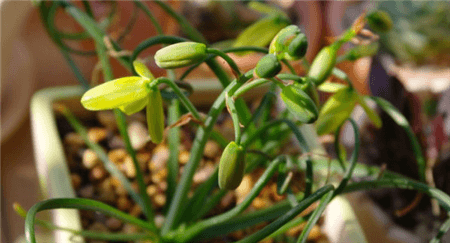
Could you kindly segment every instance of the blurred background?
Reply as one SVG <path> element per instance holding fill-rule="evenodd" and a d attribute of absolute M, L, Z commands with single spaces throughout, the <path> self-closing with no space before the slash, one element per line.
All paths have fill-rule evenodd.
<path fill-rule="evenodd" d="M 394 27 L 392 31 L 380 37 L 381 53 L 373 58 L 363 58 L 353 63 L 347 62 L 339 64 L 340 68 L 348 73 L 356 88 L 363 94 L 372 94 L 386 98 L 406 113 L 416 133 L 421 135 L 427 157 L 437 160 L 435 167 L 441 170 L 437 175 L 436 185 L 446 190 L 450 190 L 447 179 L 450 149 L 448 138 L 450 131 L 450 74 L 450 4 L 446 1 L 421 2 L 395 1 L 373 3 L 356 1 L 280 1 L 274 2 L 286 11 L 294 23 L 300 26 L 307 36 L 309 44 L 307 59 L 311 61 L 320 48 L 328 44 L 328 37 L 338 36 L 358 16 L 365 10 L 382 9 L 392 16 Z M 12 242 L 23 233 L 23 220 L 12 211 L 12 204 L 17 201 L 25 208 L 29 208 L 40 199 L 39 186 L 34 161 L 30 128 L 29 107 L 30 97 L 38 90 L 51 86 L 78 85 L 77 81 L 57 47 L 51 40 L 45 31 L 36 8 L 30 1 L 10 1 L 2 0 L 0 5 L 1 23 L 1 204 L 2 242 Z M 213 43 L 236 37 L 241 30 L 260 17 L 247 11 L 242 5 L 231 2 L 182 1 L 171 3 L 173 7 L 184 14 L 189 21 L 207 36 L 208 41 Z M 132 2 L 119 2 L 121 11 L 117 26 L 124 26 L 130 18 L 135 18 L 135 24 L 128 36 L 134 37 L 124 39 L 124 48 L 132 49 L 143 40 L 157 33 L 149 27 L 142 13 L 135 16 Z M 385 135 L 372 144 L 367 143 L 365 157 L 374 164 L 381 164 L 385 157 L 408 145 L 400 141 L 389 148 L 385 142 L 396 139 L 388 136 L 398 129 L 386 122 Z M 179 35 L 179 31 L 173 21 L 150 2 L 146 2 L 157 18 L 162 19 L 165 33 Z M 74 59 L 86 77 L 90 77 L 96 62 L 95 58 L 75 56 Z M 58 25 L 76 27 L 72 21 L 58 13 L 57 18 Z M 88 42 L 73 42 L 70 46 L 77 49 L 92 49 L 93 44 Z M 392 195 L 374 194 L 373 198 L 385 200 L 387 205 L 392 204 Z M 107 10 L 107 3 L 93 2 L 94 10 L 100 12 Z M 405 164 L 391 165 L 387 168 L 402 172 L 409 162 Z M 391 151 L 383 156 L 373 150 Z M 116 77 L 126 71 L 116 68 Z M 404 148 L 403 156 L 411 154 L 408 148 Z M 415 176 L 414 171 L 406 171 L 406 175 Z M 374 132 L 367 126 L 368 137 Z M 197 76 L 208 75 L 200 71 Z"/>

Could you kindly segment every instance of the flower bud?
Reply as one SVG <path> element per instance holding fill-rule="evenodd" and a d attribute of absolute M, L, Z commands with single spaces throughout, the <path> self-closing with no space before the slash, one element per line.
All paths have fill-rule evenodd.
<path fill-rule="evenodd" d="M 353 89 L 349 88 L 341 89 L 328 99 L 321 109 L 319 117 L 316 123 L 316 127 L 318 135 L 322 135 L 330 133 L 336 131 L 341 124 L 350 116 L 355 106 L 358 99 L 358 95 Z"/>
<path fill-rule="evenodd" d="M 280 59 L 297 60 L 301 58 L 306 54 L 307 46 L 307 38 L 296 25 L 291 25 L 281 30 L 276 36 L 275 36 L 270 45 L 269 49 L 269 53 L 274 54 Z"/>
<path fill-rule="evenodd" d="M 207 54 L 206 49 L 206 45 L 201 43 L 191 42 L 182 42 L 165 47 L 161 49 L 156 52 L 154 58 L 157 64 L 160 68 L 169 69 L 173 69 L 191 65 L 196 63 L 205 58 Z"/>
<path fill-rule="evenodd" d="M 133 76 L 131 77 L 126 77 L 117 79 L 104 83 L 93 88 L 89 90 L 83 95 L 81 99 L 81 103 L 86 109 L 91 110 L 103 110 L 119 108 L 130 104 L 138 100 L 144 99 L 146 97 L 147 93 L 145 86 L 149 81 L 149 80 L 138 77 Z"/>
<path fill-rule="evenodd" d="M 218 180 L 219 186 L 221 189 L 232 190 L 238 187 L 242 180 L 244 174 L 245 166 L 245 154 L 243 148 L 239 145 L 232 141 L 226 147 L 223 152 L 219 163 Z"/>
<path fill-rule="evenodd" d="M 148 96 L 130 103 L 126 105 L 120 106 L 119 109 L 127 115 L 131 115 L 140 111 L 145 108 L 148 103 Z"/>
<path fill-rule="evenodd" d="M 159 89 L 155 88 L 149 92 L 148 96 L 149 96 L 146 110 L 148 130 L 150 137 L 152 142 L 158 144 L 163 141 L 164 127 L 164 115 L 162 98 Z"/>
<path fill-rule="evenodd" d="M 359 45 L 349 50 L 346 55 L 346 59 L 350 61 L 354 61 L 362 57 L 371 56 L 375 55 L 378 51 L 379 45 L 377 42 L 372 43 L 367 45 Z"/>
<path fill-rule="evenodd" d="M 388 13 L 385 12 L 385 11 L 377 10 L 368 14 L 366 18 L 370 28 L 377 32 L 386 32 L 388 31 L 392 28 L 393 24 L 392 20 Z"/>
<path fill-rule="evenodd" d="M 317 120 L 319 112 L 317 107 L 314 102 L 301 88 L 299 84 L 289 85 L 284 87 L 281 92 L 281 97 L 285 104 L 287 109 L 302 123 L 311 123 Z"/>
<path fill-rule="evenodd" d="M 323 48 L 317 55 L 312 63 L 307 76 L 312 79 L 317 86 L 324 82 L 330 75 L 336 63 L 336 59 L 337 55 L 338 47 L 337 45 L 331 45 Z"/>
<path fill-rule="evenodd" d="M 255 72 L 256 76 L 260 77 L 261 78 L 271 78 L 278 74 L 281 70 L 282 68 L 280 63 L 275 55 L 271 54 L 267 54 L 259 60 L 257 64 L 256 63 Z"/>
<path fill-rule="evenodd" d="M 305 34 L 301 33 L 295 37 L 289 45 L 288 48 L 288 55 L 286 59 L 293 60 L 297 60 L 304 57 L 306 53 L 308 45 L 307 38 Z"/>

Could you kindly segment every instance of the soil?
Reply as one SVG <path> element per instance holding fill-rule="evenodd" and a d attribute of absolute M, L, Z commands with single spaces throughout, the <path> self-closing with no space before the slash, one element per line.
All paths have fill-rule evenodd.
<path fill-rule="evenodd" d="M 73 186 L 78 197 L 89 198 L 104 202 L 136 217 L 144 219 L 141 208 L 133 202 L 124 188 L 119 181 L 109 175 L 93 151 L 87 148 L 80 136 L 76 134 L 64 119 L 58 119 L 58 126 L 64 145 L 69 165 Z M 137 152 L 137 158 L 144 173 L 144 180 L 156 214 L 155 219 L 157 226 L 161 226 L 164 220 L 164 212 L 166 204 L 167 171 L 165 165 L 169 155 L 169 150 L 166 142 L 156 145 L 147 141 L 145 117 L 144 113 L 138 113 L 128 117 L 129 133 L 137 137 L 131 137 L 132 143 Z M 82 122 L 88 129 L 89 137 L 100 144 L 107 152 L 110 160 L 118 166 L 130 180 L 137 192 L 136 175 L 131 158 L 127 153 L 123 142 L 117 130 L 113 113 L 109 111 L 96 112 L 95 119 Z M 134 226 L 108 216 L 90 211 L 80 211 L 83 228 L 96 231 L 133 233 L 140 230 Z M 232 208 L 238 203 L 243 200 L 264 170 L 260 168 L 244 177 L 243 181 L 237 189 L 226 194 L 218 205 L 204 217 L 208 217 L 222 213 Z M 193 180 L 193 189 L 204 181 L 213 173 L 215 165 L 219 162 L 222 149 L 216 142 L 209 140 L 206 145 L 203 158 Z M 281 196 L 276 193 L 276 175 L 252 203 L 246 212 L 264 208 L 285 199 L 285 196 Z M 188 125 L 181 128 L 181 144 L 179 150 L 179 159 L 180 175 L 189 158 L 189 152 L 195 135 L 193 127 Z M 228 235 L 207 241 L 209 242 L 232 242 L 240 239 L 267 225 L 267 222 L 247 229 L 234 232 Z M 231 119 L 226 115 L 222 115 L 219 119 L 216 129 L 229 139 L 233 139 L 234 133 Z M 301 224 L 289 230 L 285 235 L 274 240 L 272 239 L 264 242 L 295 242 L 305 224 Z M 310 242 L 329 242 L 316 224 L 308 238 Z M 292 190 L 299 191 L 303 185 L 299 185 Z M 90 243 L 106 242 L 104 241 L 86 241 Z"/>

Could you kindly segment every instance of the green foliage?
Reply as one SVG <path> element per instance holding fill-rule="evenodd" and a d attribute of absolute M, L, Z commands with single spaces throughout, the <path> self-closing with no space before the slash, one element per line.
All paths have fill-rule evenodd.
<path fill-rule="evenodd" d="M 306 226 L 297 242 L 305 242 L 308 234 L 334 196 L 352 191 L 386 187 L 392 187 L 419 190 L 437 199 L 446 210 L 450 210 L 450 197 L 437 189 L 387 171 L 379 178 L 380 169 L 357 163 L 360 142 L 358 128 L 355 122 L 349 118 L 356 104 L 360 104 L 376 127 L 381 127 L 381 118 L 367 103 L 368 97 L 358 94 L 347 75 L 335 67 L 340 46 L 355 37 L 364 23 L 360 17 L 353 27 L 347 30 L 334 42 L 320 51 L 310 67 L 304 59 L 302 64 L 309 70 L 306 77 L 299 76 L 290 63 L 303 57 L 307 49 L 306 35 L 296 26 L 291 25 L 287 15 L 277 8 L 257 2 L 251 2 L 249 6 L 265 15 L 241 33 L 234 43 L 234 48 L 218 50 L 205 43 L 205 38 L 167 4 L 156 0 L 156 5 L 176 20 L 189 40 L 179 37 L 162 35 L 162 28 L 145 4 L 136 0 L 136 7 L 144 12 L 161 35 L 151 37 L 141 43 L 133 50 L 130 58 L 122 55 L 112 55 L 127 69 L 131 69 L 135 75 L 114 79 L 107 51 L 120 52 L 120 46 L 113 39 L 110 45 L 105 44 L 105 38 L 110 38 L 90 10 L 88 1 L 83 1 L 86 11 L 81 10 L 69 2 L 40 2 L 39 7 L 44 24 L 51 37 L 62 51 L 80 83 L 87 84 L 69 55 L 80 53 L 69 49 L 63 43 L 61 34 L 53 29 L 56 9 L 61 7 L 86 30 L 79 39 L 85 39 L 86 35 L 94 40 L 106 82 L 86 91 L 80 102 L 88 110 L 114 109 L 119 129 L 136 168 L 139 192 L 134 191 L 129 181 L 108 158 L 101 146 L 89 140 L 85 128 L 65 107 L 59 109 L 90 148 L 96 152 L 107 170 L 121 181 L 134 201 L 142 208 L 147 221 L 136 218 L 100 202 L 84 199 L 52 199 L 38 203 L 31 208 L 26 216 L 26 234 L 28 242 L 35 243 L 34 222 L 54 230 L 63 230 L 92 239 L 125 241 L 147 239 L 156 242 L 199 242 L 264 222 L 270 222 L 267 226 L 246 237 L 238 242 L 257 242 L 266 238 L 272 238 L 307 220 Z M 146 108 L 148 132 L 153 143 L 162 143 L 164 138 L 164 95 L 170 96 L 169 111 L 169 124 L 176 124 L 183 110 L 179 106 L 183 106 L 198 126 L 188 162 L 178 180 L 178 147 L 180 143 L 180 131 L 171 129 L 167 138 L 172 151 L 170 161 L 167 165 L 169 173 L 165 221 L 161 228 L 157 228 L 151 203 L 146 193 L 142 174 L 128 136 L 124 113 L 129 115 Z M 45 210 L 71 208 L 98 211 L 138 226 L 145 231 L 135 234 L 114 234 L 62 228 L 35 218 L 38 212 Z M 203 62 L 208 65 L 223 85 L 223 91 L 212 105 L 206 117 L 202 116 L 186 95 L 192 93 L 192 88 L 182 80 Z M 241 203 L 221 214 L 206 218 L 207 213 L 218 204 L 227 191 L 236 189 L 240 184 L 245 173 L 251 173 L 256 167 L 263 167 L 264 172 Z M 216 139 L 225 147 L 215 172 L 188 197 L 195 173 L 202 159 L 206 142 L 212 137 Z M 374 101 L 407 131 L 417 160 L 421 181 L 425 181 L 425 162 L 420 146 L 405 117 L 388 102 L 372 96 Z M 288 199 L 264 209 L 248 213 L 243 213 L 271 180 L 278 171 L 278 193 L 287 195 Z M 193 65 L 177 79 L 177 74 L 169 71 L 166 77 L 154 77 L 144 64 L 135 60 L 143 51 L 157 44 L 167 45 L 156 52 L 154 59 L 158 66 L 166 70 Z M 333 132 L 338 158 L 324 163 L 310 155 L 320 149 L 316 136 Z M 225 53 L 234 52 L 246 55 L 250 51 L 265 53 L 254 68 L 242 74 L 238 65 Z M 239 96 L 267 83 L 273 84 L 253 114 Z M 231 115 L 235 132 L 235 141 L 227 141 L 214 128 L 219 117 L 226 106 Z M 339 142 L 340 129 L 348 119 L 351 123 L 355 138 L 354 150 L 348 163 L 345 150 Z M 377 42 L 364 46 L 355 46 L 338 60 L 355 60 L 362 57 L 374 55 L 378 49 Z M 328 168 L 340 168 L 332 172 L 340 173 L 342 179 L 336 188 L 331 185 L 315 185 L 314 180 Z M 280 154 L 287 138 L 291 134 L 295 137 L 302 156 L 295 158 Z M 382 12 L 368 14 L 369 25 L 388 30 L 391 25 Z M 293 174 L 298 170 L 304 173 L 305 191 L 295 195 L 292 190 Z M 235 79 L 230 81 L 224 69 L 212 59 L 218 55 L 232 68 Z M 287 110 L 274 114 L 274 97 L 278 90 Z M 296 219 L 298 215 L 320 199 L 318 206 L 311 215 Z M 322 105 L 317 90 L 334 94 Z M 346 81 L 348 85 L 325 82 L 331 75 Z M 434 240 L 438 241 L 450 227 L 447 220 Z M 281 73 L 281 62 L 288 66 L 291 73 Z M 307 123 L 314 123 L 317 133 L 308 126 L 298 127 Z M 24 217 L 25 211 L 16 205 L 16 211 Z M 351 181 L 356 177 L 369 179 L 359 182 Z M 186 213 L 186 207 L 197 209 L 192 213 Z M 270 44 L 269 50 L 262 48 Z M 159 88 L 163 83 L 165 88 Z"/>

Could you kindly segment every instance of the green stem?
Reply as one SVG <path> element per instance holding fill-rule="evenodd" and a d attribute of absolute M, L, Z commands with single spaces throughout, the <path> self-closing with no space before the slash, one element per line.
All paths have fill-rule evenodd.
<path fill-rule="evenodd" d="M 229 211 L 225 213 L 219 215 L 199 222 L 189 228 L 181 234 L 180 239 L 184 242 L 190 241 L 194 237 L 199 233 L 211 225 L 222 223 L 231 219 L 238 215 L 246 209 L 259 194 L 266 184 L 268 183 L 275 171 L 281 163 L 285 161 L 285 156 L 279 156 L 273 161 L 261 176 L 243 202 L 238 205 Z"/>
<path fill-rule="evenodd" d="M 335 67 L 334 67 L 332 71 L 332 74 L 339 78 L 339 79 L 343 80 L 347 82 L 349 86 L 349 88 L 353 89 L 353 85 L 347 74 L 341 70 Z"/>
<path fill-rule="evenodd" d="M 282 61 L 284 65 L 285 64 L 287 66 L 291 73 L 295 75 L 297 74 L 294 68 L 293 67 L 287 60 L 283 59 Z"/>
<path fill-rule="evenodd" d="M 251 51 L 258 52 L 266 54 L 268 53 L 268 50 L 265 48 L 257 47 L 248 46 L 244 47 L 238 47 L 230 48 L 222 50 L 223 53 L 229 53 L 244 52 Z M 198 67 L 204 62 L 207 62 L 211 60 L 217 56 L 213 54 L 211 54 L 201 62 L 198 63 L 190 67 L 184 72 L 180 78 L 180 80 L 184 80 L 190 73 Z"/>
<path fill-rule="evenodd" d="M 278 74 L 276 77 L 282 80 L 292 80 L 296 82 L 303 83 L 304 83 L 304 79 L 302 78 L 305 78 L 294 74 L 288 74 L 284 73 L 282 74 Z"/>
<path fill-rule="evenodd" d="M 163 34 L 163 31 L 161 26 L 154 16 L 153 15 L 147 6 L 139 0 L 134 0 L 134 4 L 139 8 L 144 11 L 144 12 L 148 18 L 149 18 L 153 25 L 156 29 L 157 33 L 161 35 Z"/>
<path fill-rule="evenodd" d="M 27 242 L 32 243 L 36 243 L 35 234 L 35 229 L 34 227 L 36 218 L 36 214 L 41 211 L 53 209 L 72 209 L 91 210 L 99 212 L 109 216 L 111 216 L 140 227 L 151 232 L 155 233 L 157 229 L 153 227 L 148 223 L 122 212 L 119 210 L 106 204 L 93 200 L 89 199 L 75 198 L 61 198 L 59 199 L 51 199 L 36 203 L 33 207 L 31 207 L 26 216 L 25 223 L 25 234 Z"/>
<path fill-rule="evenodd" d="M 339 194 L 347 185 L 352 176 L 355 167 L 357 162 L 357 160 L 359 153 L 360 141 L 358 127 L 356 123 L 353 119 L 349 118 L 348 120 L 351 124 L 354 132 L 354 138 L 355 142 L 353 151 L 351 157 L 350 161 L 350 165 L 348 166 L 346 171 L 344 177 L 335 191 L 334 194 L 335 195 Z M 340 130 L 345 122 L 338 128 L 336 134 L 339 134 Z"/>
<path fill-rule="evenodd" d="M 215 101 L 210 110 L 208 117 L 205 121 L 204 127 L 199 127 L 191 151 L 191 155 L 187 164 L 184 168 L 183 172 L 167 214 L 166 220 L 162 228 L 162 235 L 167 234 L 172 229 L 179 219 L 180 215 L 183 210 L 183 202 L 187 199 L 187 194 L 192 183 L 192 179 L 200 161 L 202 159 L 204 147 L 218 117 L 225 106 L 225 94 L 229 92 L 231 94 L 237 90 L 244 82 L 252 77 L 252 70 L 241 77 L 241 82 L 233 81 L 221 94 Z"/>
<path fill-rule="evenodd" d="M 324 211 L 326 207 L 333 197 L 335 191 L 331 191 L 329 192 L 323 196 L 317 208 L 316 208 L 311 216 L 308 221 L 305 227 L 302 231 L 301 234 L 298 239 L 297 243 L 305 243 L 309 234 L 313 227 L 318 221 L 320 217 Z"/>
<path fill-rule="evenodd" d="M 303 200 L 295 207 L 290 210 L 285 214 L 267 226 L 253 234 L 237 242 L 240 243 L 250 243 L 257 242 L 263 239 L 271 234 L 290 221 L 312 204 L 324 195 L 334 189 L 333 185 L 328 185 L 321 188 L 311 195 Z"/>
<path fill-rule="evenodd" d="M 137 160 L 136 153 L 133 148 L 131 144 L 130 139 L 128 134 L 126 121 L 123 113 L 120 110 L 116 109 L 114 111 L 119 130 L 120 133 L 124 141 L 126 148 L 132 159 L 136 172 L 136 178 L 138 185 L 140 198 L 142 199 L 142 204 L 140 205 L 146 217 L 152 226 L 156 228 L 154 221 L 154 215 L 152 207 L 152 204 L 148 195 L 146 192 L 146 186 L 144 182 L 143 175 L 141 168 Z M 106 48 L 98 43 L 96 42 L 95 44 L 99 59 L 102 65 L 102 68 L 105 81 L 113 80 L 114 78 Z"/>
<path fill-rule="evenodd" d="M 233 71 L 239 76 L 241 75 L 241 73 L 238 66 L 237 65 L 234 61 L 234 60 L 230 58 L 227 54 L 219 50 L 212 48 L 207 48 L 206 51 L 208 53 L 216 55 L 222 57 L 228 64 Z"/>
<path fill-rule="evenodd" d="M 441 239 L 444 234 L 450 229 L 450 218 L 448 218 L 441 226 L 438 233 L 437 234 L 430 242 L 431 243 L 437 243 L 441 242 Z"/>
<path fill-rule="evenodd" d="M 169 156 L 167 168 L 168 168 L 167 182 L 166 199 L 166 205 L 169 205 L 173 197 L 175 190 L 177 182 L 179 167 L 178 162 L 180 139 L 180 127 L 174 127 L 169 130 L 168 140 L 169 146 L 169 152 L 170 150 Z M 177 99 L 172 99 L 168 107 L 168 123 L 171 124 L 177 122 L 180 116 L 180 101 Z"/>
<path fill-rule="evenodd" d="M 356 191 L 365 190 L 369 190 L 381 188 L 396 188 L 412 190 L 416 190 L 424 193 L 437 200 L 444 209 L 448 212 L 450 212 L 450 198 L 447 194 L 436 188 L 429 187 L 428 185 L 409 179 L 398 176 L 391 178 L 369 181 L 356 182 L 348 184 L 342 192 L 343 193 L 348 193 Z"/>
<path fill-rule="evenodd" d="M 80 71 L 70 56 L 70 55 L 67 51 L 60 47 L 60 50 L 76 77 L 81 84 L 85 89 L 89 89 L 89 84 Z M 48 14 L 49 10 L 45 5 L 43 2 L 41 5 L 40 3 L 40 12 L 41 20 L 45 28 L 53 41 L 59 46 L 59 39 L 53 34 L 49 28 L 48 23 Z M 51 4 L 55 4 L 57 3 L 53 3 Z"/>
<path fill-rule="evenodd" d="M 299 143 L 299 145 L 303 152 L 306 153 L 310 152 L 309 146 L 307 144 L 304 137 L 301 132 L 298 128 L 296 124 L 290 120 L 286 119 L 278 119 L 265 124 L 265 125 L 259 128 L 251 134 L 251 136 L 242 143 L 242 145 L 245 149 L 260 136 L 264 135 L 269 128 L 279 125 L 280 123 L 284 123 L 289 126 L 289 127 L 292 131 L 296 137 Z"/>
<path fill-rule="evenodd" d="M 62 3 L 64 7 L 66 12 L 74 18 L 92 37 L 98 44 L 106 48 L 103 38 L 106 36 L 103 30 L 98 27 L 95 21 L 88 15 L 69 3 L 65 1 L 60 3 Z M 127 57 L 117 57 L 117 60 L 126 68 L 131 70 L 131 63 Z M 122 50 L 117 43 L 111 40 L 111 44 L 113 45 L 114 50 L 118 52 Z"/>
<path fill-rule="evenodd" d="M 157 85 L 162 83 L 166 84 L 176 93 L 179 98 L 181 102 L 185 107 L 194 117 L 195 118 L 202 121 L 203 120 L 200 115 L 200 114 L 195 107 L 191 102 L 183 93 L 179 87 L 171 80 L 167 78 L 163 77 L 160 77 L 150 84 L 153 85 Z"/>
<path fill-rule="evenodd" d="M 257 87 L 261 85 L 263 85 L 271 81 L 267 79 L 255 79 L 257 80 L 253 80 L 249 83 L 245 85 L 244 85 L 236 91 L 233 97 L 235 99 L 239 98 L 241 96 L 252 89 Z"/>
<path fill-rule="evenodd" d="M 302 222 L 303 224 L 306 220 L 305 217 L 297 217 L 299 218 L 295 218 L 281 227 L 276 231 L 271 234 L 272 235 L 267 236 L 264 240 L 267 240 L 272 239 L 278 236 L 283 234 L 292 228 L 301 224 Z"/>
<path fill-rule="evenodd" d="M 233 98 L 228 96 L 228 93 L 226 96 L 226 105 L 228 106 L 230 115 L 231 115 L 233 123 L 235 135 L 235 142 L 239 145 L 241 141 L 241 130 L 239 118 Z"/>
<path fill-rule="evenodd" d="M 161 7 L 161 8 L 178 22 L 182 29 L 188 36 L 191 39 L 196 42 L 207 43 L 206 39 L 203 37 L 201 33 L 190 25 L 187 19 L 177 13 L 169 6 L 165 3 L 161 1 L 158 0 L 154 2 Z"/>

